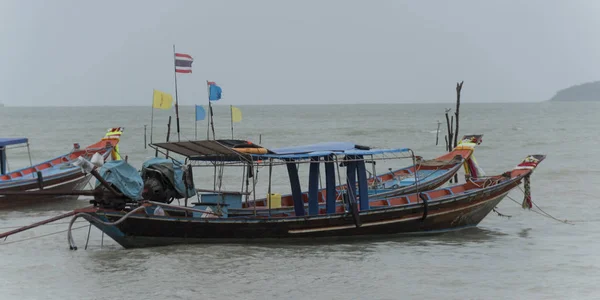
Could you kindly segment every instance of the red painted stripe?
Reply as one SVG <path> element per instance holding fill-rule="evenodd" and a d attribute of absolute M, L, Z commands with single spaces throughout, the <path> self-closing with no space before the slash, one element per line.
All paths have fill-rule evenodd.
<path fill-rule="evenodd" d="M 175 56 L 178 57 L 183 57 L 191 59 L 193 59 L 190 55 L 186 54 L 179 53 L 175 53 Z"/>
<path fill-rule="evenodd" d="M 176 69 L 176 72 L 179 73 L 192 73 L 192 70 L 186 70 Z"/>

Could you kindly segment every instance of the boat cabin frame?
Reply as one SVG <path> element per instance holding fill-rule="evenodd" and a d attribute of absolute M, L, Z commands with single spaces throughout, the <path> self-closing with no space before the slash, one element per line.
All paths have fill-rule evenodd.
<path fill-rule="evenodd" d="M 5 175 L 9 170 L 7 160 L 7 150 L 12 149 L 26 147 L 27 149 L 30 165 L 33 165 L 32 160 L 30 148 L 28 138 L 20 137 L 18 138 L 0 138 L 0 175 Z M 8 147 L 12 145 L 14 147 Z"/>
<path fill-rule="evenodd" d="M 201 140 L 195 141 L 156 143 L 150 145 L 168 158 L 173 153 L 184 156 L 189 175 L 193 174 L 190 169 L 200 167 L 213 167 L 213 189 L 195 189 L 199 192 L 211 192 L 225 197 L 229 195 L 245 196 L 246 204 L 252 195 L 256 204 L 256 183 L 258 167 L 268 167 L 268 198 L 272 197 L 272 175 L 274 166 L 285 166 L 288 175 L 295 216 L 311 216 L 321 214 L 335 214 L 337 196 L 341 185 L 343 189 L 345 210 L 355 213 L 369 209 L 369 174 L 374 178 L 377 178 L 375 166 L 377 160 L 410 159 L 415 166 L 417 158 L 412 150 L 407 148 L 376 149 L 351 143 L 325 143 L 303 146 L 282 148 L 270 150 L 246 141 L 236 140 Z M 241 167 L 245 183 L 239 192 L 221 190 L 224 167 Z M 304 193 L 301 187 L 298 169 L 300 164 L 309 164 L 308 193 L 308 211 L 305 210 Z M 325 195 L 319 193 L 324 189 L 319 185 L 323 169 L 325 176 Z M 324 197 L 325 211 L 320 213 L 319 197 Z M 345 182 L 342 182 L 340 167 L 346 167 Z M 271 217 L 271 201 L 268 201 L 268 216 Z M 367 171 L 367 164 L 372 164 L 372 172 Z M 415 171 L 415 185 L 418 185 L 417 175 Z M 256 217 L 256 205 L 254 205 L 254 214 Z"/>

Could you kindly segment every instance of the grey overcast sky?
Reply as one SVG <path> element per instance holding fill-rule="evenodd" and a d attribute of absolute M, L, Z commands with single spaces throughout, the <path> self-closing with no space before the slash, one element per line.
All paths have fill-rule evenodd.
<path fill-rule="evenodd" d="M 150 105 L 152 88 L 174 93 L 172 44 L 176 45 L 177 51 L 194 56 L 193 73 L 178 75 L 180 105 L 206 104 L 206 80 L 216 81 L 223 89 L 223 99 L 229 104 L 403 103 L 453 102 L 455 82 L 465 80 L 463 102 L 526 102 L 547 100 L 559 89 L 589 81 L 600 80 L 600 1 L 588 0 L 370 0 L 309 0 L 295 1 L 273 0 L 216 0 L 206 1 L 108 0 L 98 1 L 76 0 L 0 0 L 0 85 L 1 103 L 12 106 L 102 105 Z"/>

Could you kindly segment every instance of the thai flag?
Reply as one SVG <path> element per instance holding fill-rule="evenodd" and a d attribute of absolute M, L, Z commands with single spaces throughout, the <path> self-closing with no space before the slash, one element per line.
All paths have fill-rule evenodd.
<path fill-rule="evenodd" d="M 180 73 L 192 73 L 192 67 L 193 59 L 190 55 L 186 54 L 179 53 L 175 53 L 175 72 Z"/>

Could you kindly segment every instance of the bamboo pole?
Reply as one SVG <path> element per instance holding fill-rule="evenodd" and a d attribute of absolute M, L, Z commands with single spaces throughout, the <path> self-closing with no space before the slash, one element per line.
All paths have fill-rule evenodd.
<path fill-rule="evenodd" d="M 75 215 L 76 211 L 72 211 L 49 219 L 47 219 L 42 221 L 26 226 L 7 232 L 3 233 L 0 234 L 0 239 L 5 238 L 11 235 L 30 229 L 43 225 L 59 220 L 65 218 Z"/>

